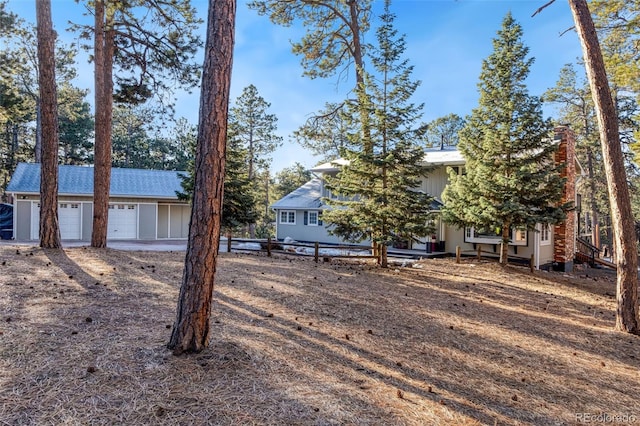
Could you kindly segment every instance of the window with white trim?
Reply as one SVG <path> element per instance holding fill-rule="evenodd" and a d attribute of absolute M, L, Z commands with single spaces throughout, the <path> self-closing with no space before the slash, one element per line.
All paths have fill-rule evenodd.
<path fill-rule="evenodd" d="M 309 211 L 308 214 L 308 225 L 313 226 L 317 226 L 318 224 L 318 212 L 316 211 Z"/>
<path fill-rule="evenodd" d="M 473 227 L 467 227 L 465 230 L 465 242 L 484 244 L 501 244 L 502 232 L 500 228 L 490 229 L 483 229 L 481 228 L 477 229 Z M 527 245 L 527 231 L 523 229 L 512 229 L 510 237 L 510 245 L 525 246 Z"/>
<path fill-rule="evenodd" d="M 290 211 L 282 210 L 284 211 L 280 211 L 279 218 L 279 223 L 282 224 L 286 224 L 295 225 L 296 223 L 296 212 L 294 211 Z"/>
<path fill-rule="evenodd" d="M 550 245 L 551 243 L 551 228 L 549 224 L 543 224 L 541 225 L 540 238 L 540 245 Z"/>

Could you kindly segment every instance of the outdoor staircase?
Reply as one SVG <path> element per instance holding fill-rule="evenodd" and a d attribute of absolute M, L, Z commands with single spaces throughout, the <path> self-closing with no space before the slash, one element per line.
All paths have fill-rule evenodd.
<path fill-rule="evenodd" d="M 600 252 L 599 248 L 593 245 L 589 242 L 581 238 L 577 238 L 576 242 L 576 246 L 577 250 L 575 254 L 575 258 L 576 262 L 589 264 L 592 267 L 596 267 L 603 266 L 614 269 L 616 268 L 616 265 L 613 263 L 604 259 L 600 258 Z"/>

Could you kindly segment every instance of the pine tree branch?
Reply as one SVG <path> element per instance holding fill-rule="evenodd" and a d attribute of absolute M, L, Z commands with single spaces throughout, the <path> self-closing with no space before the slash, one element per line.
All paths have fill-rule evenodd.
<path fill-rule="evenodd" d="M 543 10 L 549 6 L 556 1 L 554 0 L 550 0 L 549 2 L 539 8 L 533 13 L 532 17 L 534 17 Z"/>

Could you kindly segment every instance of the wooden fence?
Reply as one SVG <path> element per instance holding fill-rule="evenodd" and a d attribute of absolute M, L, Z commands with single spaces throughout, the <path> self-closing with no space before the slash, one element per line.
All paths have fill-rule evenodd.
<path fill-rule="evenodd" d="M 227 237 L 227 251 L 236 250 L 266 252 L 269 257 L 275 252 L 299 256 L 313 256 L 316 263 L 322 258 L 326 260 L 333 258 L 345 258 L 378 259 L 379 256 L 371 254 L 371 249 L 365 246 L 343 245 L 330 245 L 326 244 L 322 245 L 318 242 L 312 243 L 305 243 L 295 242 L 287 243 L 269 238 L 265 239 L 235 239 Z M 246 243 L 250 243 L 258 244 L 261 248 L 237 247 L 233 247 L 234 242 L 239 244 Z M 330 253 L 322 253 L 323 248 L 335 251 L 344 251 L 340 254 Z M 295 250 L 296 247 L 304 248 L 310 250 Z M 359 254 L 361 253 L 370 253 L 368 254 Z"/>

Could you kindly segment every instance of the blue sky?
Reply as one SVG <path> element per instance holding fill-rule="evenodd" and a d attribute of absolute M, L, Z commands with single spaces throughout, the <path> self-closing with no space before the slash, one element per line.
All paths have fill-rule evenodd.
<path fill-rule="evenodd" d="M 562 65 L 574 62 L 582 55 L 577 35 L 572 31 L 559 35 L 574 25 L 567 1 L 557 1 L 535 17 L 530 16 L 548 0 L 392 0 L 391 8 L 396 15 L 395 27 L 406 36 L 407 49 L 405 55 L 414 67 L 413 78 L 423 81 L 412 101 L 425 104 L 423 119 L 427 122 L 452 112 L 465 117 L 475 107 L 478 99 L 477 84 L 482 62 L 492 51 L 492 42 L 506 13 L 510 11 L 523 28 L 525 42 L 535 60 L 528 82 L 530 94 L 539 95 L 556 83 Z M 273 25 L 268 19 L 247 8 L 245 0 L 239 0 L 236 24 L 236 39 L 231 98 L 236 99 L 245 87 L 252 83 L 271 105 L 270 111 L 278 117 L 278 132 L 284 139 L 284 145 L 273 153 L 272 171 L 276 172 L 297 162 L 309 168 L 318 162 L 312 155 L 290 140 L 290 135 L 312 114 L 321 109 L 326 102 L 344 99 L 353 84 L 349 81 L 339 81 L 337 77 L 313 80 L 303 77 L 299 59 L 291 53 L 290 40 L 298 40 L 305 31 L 299 26 L 285 28 Z M 84 8 L 73 0 L 52 0 L 54 27 L 65 42 L 72 42 L 75 36 L 65 31 L 68 21 L 80 22 Z M 180 94 L 177 106 L 178 114 L 197 124 L 198 90 L 191 94 Z M 8 8 L 30 22 L 35 22 L 35 0 L 9 0 Z M 93 70 L 84 59 L 80 59 L 77 86 L 93 89 Z M 191 0 L 201 17 L 206 21 L 207 0 Z M 375 0 L 373 28 L 383 5 L 383 0 Z M 372 31 L 364 37 L 373 43 L 375 35 Z M 546 115 L 552 115 L 552 108 L 545 108 Z"/>

